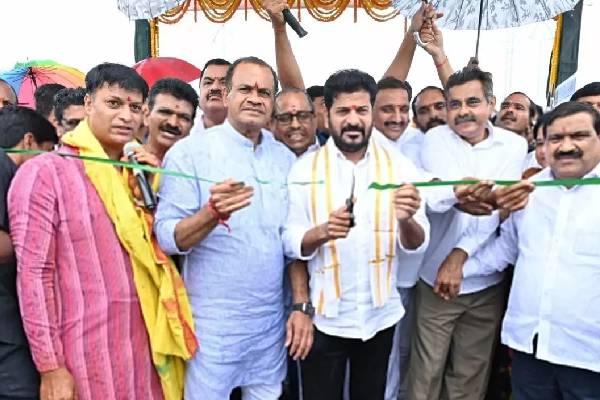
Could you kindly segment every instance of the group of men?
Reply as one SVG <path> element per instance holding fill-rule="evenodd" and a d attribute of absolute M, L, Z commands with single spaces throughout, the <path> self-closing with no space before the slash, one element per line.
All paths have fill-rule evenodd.
<path fill-rule="evenodd" d="M 323 85 L 306 88 L 289 42 L 282 13 L 286 1 L 264 1 L 273 25 L 277 71 L 257 57 L 209 60 L 203 68 L 198 95 L 188 83 L 172 78 L 160 79 L 151 89 L 133 69 L 117 64 L 100 64 L 87 73 L 85 90 L 47 87 L 36 96 L 38 112 L 17 106 L 18 98 L 8 83 L 0 83 L 0 144 L 8 153 L 0 153 L 0 342 L 0 399 L 227 399 L 236 388 L 244 400 L 309 399 L 485 399 L 499 335 L 512 352 L 512 386 L 514 399 L 600 399 L 599 293 L 599 246 L 592 199 L 598 197 L 597 185 L 585 185 L 600 173 L 600 82 L 582 87 L 570 101 L 544 114 L 523 92 L 513 92 L 496 108 L 491 74 L 472 66 L 453 72 L 444 51 L 433 8 L 425 5 L 413 20 L 391 65 L 379 82 L 365 72 L 351 69 L 334 72 Z M 417 45 L 412 33 L 419 32 L 435 65 L 443 88 L 429 85 L 414 96 L 406 78 Z M 126 145 L 138 163 L 165 168 L 163 174 L 132 172 L 121 165 Z M 159 197 L 156 211 L 141 194 L 144 183 Z M 57 150 L 36 157 L 37 150 Z"/>

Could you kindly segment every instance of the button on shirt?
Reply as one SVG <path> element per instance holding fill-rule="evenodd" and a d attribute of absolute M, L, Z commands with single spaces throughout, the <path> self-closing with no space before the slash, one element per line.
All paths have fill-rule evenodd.
<path fill-rule="evenodd" d="M 527 143 L 524 138 L 488 123 L 488 138 L 473 146 L 464 140 L 447 125 L 440 126 L 432 129 L 425 136 L 421 153 L 422 166 L 426 171 L 443 180 L 457 180 L 467 177 L 476 177 L 482 179 L 520 179 L 523 165 L 527 152 Z M 452 206 L 456 202 L 454 198 L 445 203 L 441 202 L 434 208 L 428 200 L 428 208 L 436 211 L 428 214 L 431 225 L 431 238 L 430 245 L 426 252 L 420 271 L 420 278 L 432 287 L 436 279 L 439 266 L 454 247 L 460 247 L 470 254 L 495 231 L 497 224 L 497 213 L 489 217 L 477 217 L 461 212 Z M 487 288 L 501 281 L 502 277 L 501 272 L 490 275 L 474 275 L 463 280 L 460 294 L 473 293 Z M 466 263 L 476 263 L 475 259 L 469 259 Z"/>
<path fill-rule="evenodd" d="M 317 328 L 327 334 L 340 337 L 368 340 L 378 332 L 391 326 L 398 322 L 404 313 L 398 292 L 392 289 L 390 297 L 382 308 L 374 308 L 371 293 L 369 273 L 369 258 L 374 235 L 371 229 L 373 216 L 372 204 L 368 201 L 368 185 L 375 180 L 369 173 L 369 161 L 373 154 L 368 150 L 364 158 L 356 164 L 346 159 L 332 141 L 328 141 L 332 161 L 336 162 L 337 176 L 332 176 L 333 210 L 340 208 L 350 195 L 353 176 L 355 176 L 355 187 L 354 194 L 356 201 L 354 208 L 355 226 L 350 231 L 347 238 L 336 240 L 336 244 L 340 263 L 342 293 L 338 317 L 332 318 L 315 314 L 314 321 Z M 313 227 L 309 214 L 310 200 L 310 187 L 305 185 L 288 185 L 290 207 L 284 233 L 286 256 L 291 258 L 309 260 L 309 272 L 323 266 L 316 265 L 314 254 L 307 257 L 301 256 L 301 243 L 305 233 Z M 422 176 L 411 162 L 392 148 L 387 147 L 391 157 L 395 157 L 399 166 L 396 176 L 400 181 L 422 181 Z M 311 182 L 311 157 L 304 157 L 299 159 L 290 172 L 288 182 Z M 415 250 L 405 250 L 398 237 L 396 255 L 401 252 L 413 254 L 423 252 L 427 245 L 429 234 L 429 224 L 422 205 L 414 218 L 425 231 L 425 241 Z M 396 268 L 402 268 L 396 257 L 392 274 L 392 287 L 395 287 Z"/>
<path fill-rule="evenodd" d="M 466 279 L 473 274 L 493 274 L 505 268 L 507 264 L 515 264 L 514 276 L 502 329 L 502 342 L 519 351 L 533 354 L 533 338 L 538 334 L 536 358 L 553 363 L 600 372 L 600 214 L 597 207 L 600 202 L 600 187 L 593 185 L 568 188 L 562 186 L 552 187 L 538 187 L 530 196 L 529 203 L 525 209 L 512 214 L 502 226 L 500 236 L 492 240 L 474 254 L 473 258 L 479 262 L 465 265 L 463 272 Z M 550 169 L 545 169 L 533 177 L 533 181 L 553 179 Z M 600 165 L 596 167 L 587 177 L 600 177 Z"/>

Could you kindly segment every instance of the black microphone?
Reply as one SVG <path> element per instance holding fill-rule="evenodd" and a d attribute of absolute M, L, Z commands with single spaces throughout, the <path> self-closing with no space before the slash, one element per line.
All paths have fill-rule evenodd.
<path fill-rule="evenodd" d="M 140 169 L 132 168 L 132 172 L 136 178 L 137 182 L 142 194 L 145 208 L 151 211 L 156 208 L 156 200 L 153 192 L 144 172 Z M 140 165 L 137 160 L 134 149 L 142 145 L 135 143 L 131 142 L 126 144 L 124 148 L 124 153 L 128 159 L 130 163 L 136 165 Z"/>
<path fill-rule="evenodd" d="M 308 32 L 302 28 L 302 27 L 298 21 L 294 16 L 289 9 L 287 9 L 287 8 L 283 10 L 283 16 L 286 23 L 295 31 L 297 35 L 301 38 L 307 35 Z"/>

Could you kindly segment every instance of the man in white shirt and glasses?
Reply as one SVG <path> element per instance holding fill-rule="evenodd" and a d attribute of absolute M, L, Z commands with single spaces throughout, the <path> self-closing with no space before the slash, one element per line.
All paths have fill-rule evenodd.
<path fill-rule="evenodd" d="M 413 185 L 405 184 L 394 190 L 377 190 L 368 188 L 371 182 L 390 183 L 412 182 L 424 179 L 415 166 L 395 149 L 371 139 L 373 105 L 378 87 L 371 76 L 358 70 L 343 70 L 332 75 L 325 84 L 324 91 L 331 139 L 317 151 L 300 158 L 293 167 L 288 178 L 289 210 L 284 235 L 286 255 L 294 259 L 308 260 L 310 297 L 315 309 L 314 323 L 315 327 L 314 342 L 307 358 L 301 362 L 304 400 L 341 399 L 347 362 L 350 361 L 350 397 L 354 400 L 384 399 L 387 368 L 395 325 L 404 313 L 395 282 L 398 252 L 420 252 L 427 246 L 429 226 L 418 191 Z"/>
<path fill-rule="evenodd" d="M 502 342 L 514 350 L 512 369 L 512 384 L 515 400 L 600 399 L 600 229 L 600 215 L 596 209 L 600 198 L 600 188 L 595 185 L 580 185 L 573 182 L 565 185 L 536 188 L 530 195 L 525 208 L 512 214 L 501 226 L 501 234 L 471 255 L 478 263 L 467 263 L 457 271 L 458 282 L 475 274 L 493 274 L 506 268 L 508 264 L 515 264 L 514 276 L 510 293 L 508 306 L 502 327 Z M 568 101 L 544 116 L 544 133 L 546 157 L 550 166 L 531 178 L 533 182 L 557 179 L 600 178 L 600 115 L 591 105 Z M 515 207 L 535 188 L 531 182 L 523 181 L 511 187 L 496 190 L 498 202 L 504 207 Z M 485 266 L 474 271 L 474 265 Z"/>
<path fill-rule="evenodd" d="M 446 285 L 445 276 L 446 264 L 454 265 L 456 256 L 452 248 L 463 247 L 472 251 L 482 244 L 493 232 L 497 223 L 498 213 L 489 182 L 481 182 L 475 197 L 462 199 L 458 205 L 455 198 L 437 202 L 428 202 L 429 218 L 431 225 L 431 239 L 420 269 L 420 280 L 417 284 L 416 299 L 417 314 L 408 379 L 408 398 L 412 400 L 453 399 L 484 399 L 492 357 L 504 302 L 503 274 L 476 275 L 463 282 L 459 297 L 449 300 L 437 296 L 441 286 Z M 426 171 L 443 180 L 458 180 L 468 176 L 483 179 L 520 179 L 522 166 L 527 152 L 526 139 L 490 124 L 489 118 L 494 108 L 493 85 L 491 75 L 476 68 L 466 68 L 451 75 L 446 84 L 447 124 L 428 131 L 424 138 L 421 155 L 422 166 Z"/>

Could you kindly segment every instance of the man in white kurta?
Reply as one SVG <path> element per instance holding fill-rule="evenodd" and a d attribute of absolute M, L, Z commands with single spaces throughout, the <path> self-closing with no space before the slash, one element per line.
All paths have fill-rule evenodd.
<path fill-rule="evenodd" d="M 376 90 L 375 82 L 369 75 L 351 69 L 333 74 L 325 85 L 325 98 L 329 113 L 331 140 L 318 151 L 304 156 L 293 167 L 288 180 L 290 207 L 284 235 L 286 254 L 292 258 L 308 260 L 310 279 L 310 296 L 315 308 L 315 341 L 308 357 L 302 364 L 304 400 L 339 398 L 342 392 L 346 363 L 350 359 L 350 394 L 353 399 L 383 399 L 389 353 L 392 342 L 393 328 L 404 312 L 395 284 L 398 252 L 422 251 L 427 244 L 428 223 L 416 189 L 408 184 L 395 191 L 369 189 L 370 182 L 397 183 L 423 180 L 420 172 L 396 150 L 371 139 L 371 107 Z M 345 204 L 348 198 L 354 198 L 353 213 L 354 225 L 350 226 L 350 212 Z"/>
<path fill-rule="evenodd" d="M 221 125 L 209 129 L 201 135 L 190 135 L 174 145 L 167 154 L 164 166 L 168 169 L 203 178 L 198 181 L 165 175 L 161 180 L 155 228 L 159 243 L 166 253 L 182 255 L 183 274 L 193 311 L 197 337 L 201 346 L 187 367 L 185 398 L 189 400 L 219 400 L 228 398 L 232 389 L 241 386 L 243 400 L 277 400 L 281 393 L 281 383 L 285 375 L 285 322 L 283 280 L 285 268 L 282 239 L 281 235 L 287 207 L 286 177 L 295 157 L 267 131 L 261 129 L 271 116 L 274 96 L 277 86 L 274 73 L 268 65 L 256 58 L 246 58 L 233 64 L 228 97 L 228 119 Z"/>

